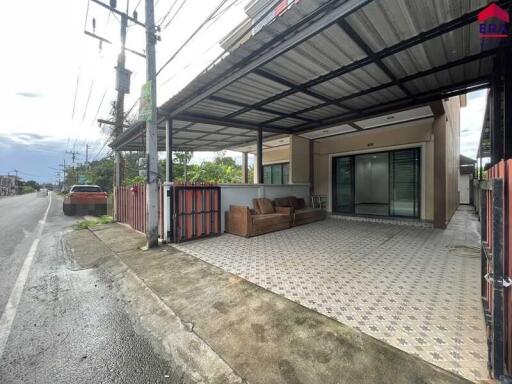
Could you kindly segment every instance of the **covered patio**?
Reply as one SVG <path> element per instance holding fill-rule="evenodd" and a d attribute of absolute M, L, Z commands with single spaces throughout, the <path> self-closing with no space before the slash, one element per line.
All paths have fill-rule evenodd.
<path fill-rule="evenodd" d="M 474 381 L 487 378 L 487 346 L 480 292 L 479 229 L 477 218 L 469 208 L 460 208 L 445 231 L 418 226 L 387 224 L 334 218 L 248 239 L 226 234 L 220 237 L 176 245 L 179 249 L 274 292 L 434 364 Z"/>

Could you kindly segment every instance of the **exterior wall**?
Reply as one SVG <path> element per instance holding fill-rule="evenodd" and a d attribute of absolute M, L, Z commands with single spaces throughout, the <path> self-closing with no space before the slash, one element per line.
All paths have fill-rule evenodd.
<path fill-rule="evenodd" d="M 276 148 L 268 149 L 264 149 L 263 154 L 263 165 L 281 163 L 290 162 L 290 150 L 289 146 L 284 146 Z"/>
<path fill-rule="evenodd" d="M 434 185 L 435 191 L 435 209 L 434 226 L 441 228 L 445 228 L 459 205 L 458 181 L 459 173 L 460 145 L 460 110 L 461 104 L 459 96 L 442 101 L 444 113 L 438 114 L 435 119 L 434 126 L 435 143 L 434 156 L 436 161 Z"/>
<path fill-rule="evenodd" d="M 459 97 L 453 97 L 443 103 L 445 108 L 448 119 L 446 127 L 446 165 L 447 169 L 446 174 L 447 179 L 446 182 L 446 222 L 448 223 L 458 207 L 459 203 L 458 184 L 460 152 L 460 111 L 461 105 Z"/>
<path fill-rule="evenodd" d="M 422 194 L 421 205 L 421 219 L 433 221 L 434 201 L 432 184 L 434 171 L 433 142 L 433 134 L 431 121 L 420 123 L 406 123 L 391 127 L 357 132 L 318 140 L 314 144 L 314 193 L 328 196 L 327 207 L 331 208 L 331 160 L 333 156 L 340 156 L 351 153 L 375 152 L 394 149 L 412 147 L 421 147 L 421 167 L 422 175 L 420 185 Z"/>
<path fill-rule="evenodd" d="M 310 139 L 299 137 L 300 136 L 291 135 L 290 140 L 290 183 L 310 183 Z"/>
<path fill-rule="evenodd" d="M 290 162 L 290 147 L 287 145 L 281 147 L 266 149 L 263 150 L 263 165 L 275 164 L 282 163 L 286 163 Z M 254 181 L 253 179 L 254 184 L 258 184 L 258 177 L 256 169 L 254 175 Z"/>

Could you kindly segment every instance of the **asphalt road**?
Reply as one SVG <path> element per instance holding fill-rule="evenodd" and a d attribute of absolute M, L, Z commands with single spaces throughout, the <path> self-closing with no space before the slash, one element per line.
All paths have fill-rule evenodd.
<path fill-rule="evenodd" d="M 54 193 L 50 207 L 50 197 L 40 197 L 35 194 L 0 198 L 0 383 L 173 383 L 171 367 L 155 353 L 147 340 L 136 332 L 122 302 L 117 299 L 109 279 L 97 269 L 71 270 L 68 256 L 62 243 L 62 236 L 77 219 L 62 215 L 62 202 Z"/>

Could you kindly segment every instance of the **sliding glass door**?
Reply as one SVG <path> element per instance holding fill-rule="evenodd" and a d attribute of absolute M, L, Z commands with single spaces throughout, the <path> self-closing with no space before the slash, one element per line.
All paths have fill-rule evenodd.
<path fill-rule="evenodd" d="M 362 215 L 389 215 L 389 189 L 387 188 L 389 181 L 389 169 L 388 171 L 389 156 L 388 152 L 368 154 L 355 156 L 355 213 Z"/>
<path fill-rule="evenodd" d="M 346 213 L 360 215 L 397 216 L 418 218 L 420 210 L 419 178 L 420 172 L 420 152 L 418 148 L 356 155 L 333 158 L 332 168 L 333 172 L 332 193 L 333 201 L 332 208 L 334 213 Z"/>
<path fill-rule="evenodd" d="M 343 213 L 354 213 L 354 157 L 341 157 L 333 159 L 333 211 Z"/>
<path fill-rule="evenodd" d="M 415 217 L 419 217 L 419 202 L 420 198 L 419 191 L 419 162 L 419 148 L 391 152 L 391 160 L 390 164 L 391 170 L 391 191 L 392 195 L 391 202 L 391 215 L 396 216 Z"/>

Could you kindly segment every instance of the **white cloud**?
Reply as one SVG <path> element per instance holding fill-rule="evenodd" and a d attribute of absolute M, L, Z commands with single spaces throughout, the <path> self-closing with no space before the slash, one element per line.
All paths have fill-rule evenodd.
<path fill-rule="evenodd" d="M 460 148 L 461 154 L 469 157 L 475 159 L 477 154 L 478 148 L 485 112 L 487 96 L 487 90 L 482 90 L 467 94 L 467 106 L 461 109 L 461 119 Z"/>

